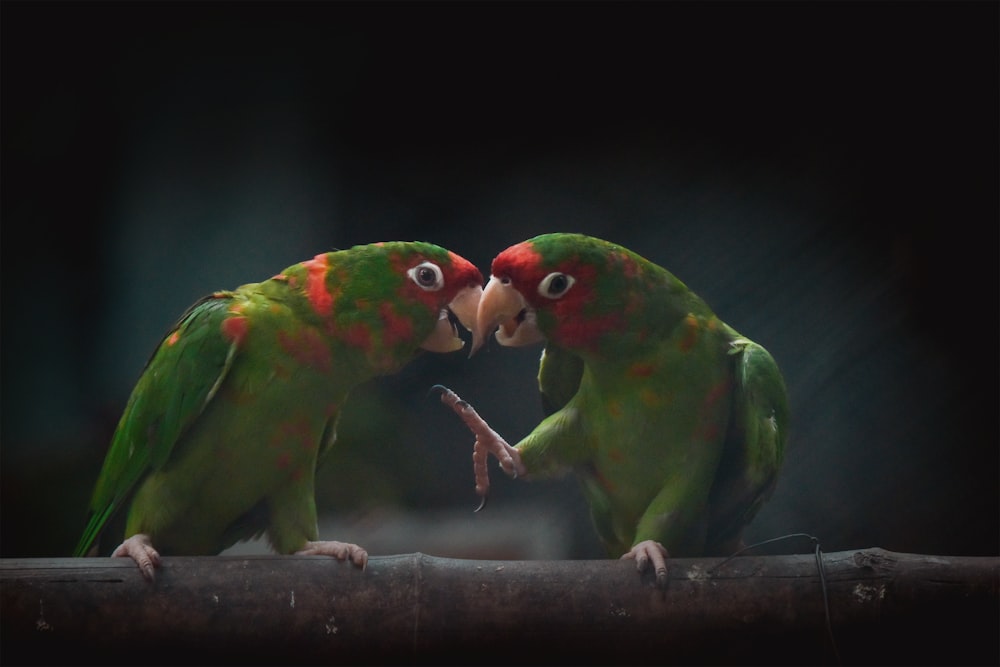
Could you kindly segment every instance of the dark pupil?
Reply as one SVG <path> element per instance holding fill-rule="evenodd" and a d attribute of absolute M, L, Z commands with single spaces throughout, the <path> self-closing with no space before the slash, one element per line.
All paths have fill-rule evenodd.
<path fill-rule="evenodd" d="M 422 285 L 434 285 L 436 278 L 435 272 L 431 269 L 427 267 L 424 267 L 419 269 L 418 275 L 418 279 Z"/>
<path fill-rule="evenodd" d="M 567 283 L 566 277 L 562 275 L 556 275 L 551 281 L 549 291 L 553 294 L 558 294 L 562 292 L 566 289 Z"/>

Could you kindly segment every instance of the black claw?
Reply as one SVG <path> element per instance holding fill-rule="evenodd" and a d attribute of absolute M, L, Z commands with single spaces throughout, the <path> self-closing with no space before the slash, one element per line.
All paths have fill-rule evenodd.
<path fill-rule="evenodd" d="M 433 392 L 438 391 L 443 393 L 452 391 L 443 385 L 439 384 L 435 384 L 430 388 L 428 392 L 429 397 Z"/>
<path fill-rule="evenodd" d="M 488 498 L 488 495 L 483 495 L 481 501 L 479 505 L 474 511 L 474 513 L 477 513 L 482 510 L 486 506 Z"/>

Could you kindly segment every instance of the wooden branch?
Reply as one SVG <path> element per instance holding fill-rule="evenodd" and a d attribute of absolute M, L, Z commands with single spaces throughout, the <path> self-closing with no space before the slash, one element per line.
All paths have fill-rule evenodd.
<path fill-rule="evenodd" d="M 405 662 L 410 663 L 777 663 L 812 664 L 837 662 L 870 664 L 997 663 L 1000 658 L 1000 558 L 905 555 L 876 548 L 823 554 L 833 645 L 828 634 L 823 588 L 814 555 L 670 560 L 669 585 L 657 590 L 650 575 L 639 576 L 632 561 L 512 561 L 447 559 L 418 553 L 372 558 L 366 572 L 328 558 L 284 556 L 166 558 L 154 584 L 145 582 L 130 559 L 0 559 L 1 649 L 3 664 L 222 664 Z"/>

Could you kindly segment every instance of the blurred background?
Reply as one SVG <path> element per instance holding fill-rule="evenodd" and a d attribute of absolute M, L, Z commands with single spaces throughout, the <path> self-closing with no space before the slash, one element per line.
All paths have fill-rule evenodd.
<path fill-rule="evenodd" d="M 786 461 L 776 492 L 746 534 L 750 542 L 802 531 L 817 536 L 827 551 L 877 546 L 904 552 L 962 555 L 1000 554 L 998 434 L 998 3 L 467 3 L 23 3 L 0 3 L 2 112 L 2 485 L 0 557 L 68 556 L 85 525 L 89 496 L 119 414 L 151 350 L 185 308 L 205 293 L 263 279 L 319 252 L 382 240 L 430 240 L 466 256 L 487 274 L 491 257 L 513 243 L 552 230 L 582 232 L 613 240 L 668 268 L 705 299 L 725 321 L 770 350 L 786 375 L 793 417 Z M 601 558 L 575 480 L 516 482 L 494 472 L 490 506 L 475 515 L 470 433 L 427 389 L 436 382 L 455 389 L 513 444 L 542 418 L 534 380 L 540 349 L 489 346 L 477 355 L 424 355 L 399 374 L 360 386 L 341 425 L 341 442 L 317 484 L 325 538 L 359 542 L 374 555 L 420 551 L 441 556 L 503 558 Z"/>

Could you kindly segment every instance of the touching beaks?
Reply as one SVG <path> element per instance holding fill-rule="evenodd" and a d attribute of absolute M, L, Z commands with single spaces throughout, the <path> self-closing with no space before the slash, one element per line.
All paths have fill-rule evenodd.
<path fill-rule="evenodd" d="M 535 325 L 535 314 L 518 290 L 514 288 L 510 282 L 491 276 L 479 302 L 470 355 L 474 354 L 485 342 L 486 338 L 496 329 L 496 338 L 502 346 L 520 346 L 542 341 L 544 337 Z"/>

